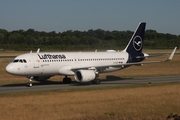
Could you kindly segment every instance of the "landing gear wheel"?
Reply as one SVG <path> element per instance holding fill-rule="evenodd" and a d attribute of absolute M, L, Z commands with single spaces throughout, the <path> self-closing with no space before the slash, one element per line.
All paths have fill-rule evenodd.
<path fill-rule="evenodd" d="M 92 84 L 100 84 L 102 82 L 98 79 L 96 79 L 92 81 Z"/>
<path fill-rule="evenodd" d="M 26 86 L 28 87 L 32 87 L 32 81 L 33 77 L 31 76 L 27 78 L 29 79 L 29 81 Z"/>
<path fill-rule="evenodd" d="M 32 83 L 27 83 L 27 87 L 32 87 Z"/>
<path fill-rule="evenodd" d="M 63 82 L 64 84 L 68 84 L 72 82 L 71 78 L 65 77 L 64 79 L 63 77 Z"/>

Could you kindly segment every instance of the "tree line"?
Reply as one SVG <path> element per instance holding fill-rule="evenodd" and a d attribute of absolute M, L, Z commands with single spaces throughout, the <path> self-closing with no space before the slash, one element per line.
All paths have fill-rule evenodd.
<path fill-rule="evenodd" d="M 61 51 L 68 50 L 66 51 L 73 50 L 88 50 L 99 49 L 103 50 L 108 49 L 112 49 L 121 50 L 125 48 L 125 47 L 128 43 L 133 33 L 132 31 L 106 31 L 101 29 L 93 30 L 91 29 L 87 31 L 77 31 L 79 30 L 74 31 L 70 30 L 63 32 L 56 33 L 55 31 L 49 32 L 40 31 L 36 31 L 33 29 L 29 29 L 25 31 L 23 30 L 18 30 L 10 31 L 10 32 L 4 29 L 0 29 L 0 47 L 1 49 L 10 50 L 36 50 L 37 48 L 41 48 L 41 50 L 57 50 Z M 174 48 L 175 46 L 179 47 L 180 45 L 180 35 L 178 35 L 159 33 L 154 30 L 146 30 L 145 34 L 144 43 L 144 48 L 159 49 L 165 49 Z"/>

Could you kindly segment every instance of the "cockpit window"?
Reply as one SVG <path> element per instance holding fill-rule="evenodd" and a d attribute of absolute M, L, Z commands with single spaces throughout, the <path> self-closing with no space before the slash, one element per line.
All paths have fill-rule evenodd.
<path fill-rule="evenodd" d="M 15 59 L 11 62 L 14 63 L 26 63 L 28 62 L 24 59 Z"/>
<path fill-rule="evenodd" d="M 20 60 L 16 59 L 11 62 L 16 63 Z"/>
<path fill-rule="evenodd" d="M 19 62 L 23 63 L 23 60 L 21 59 L 20 58 Z"/>
<path fill-rule="evenodd" d="M 27 62 L 24 58 L 23 61 L 24 63 L 28 63 Z"/>

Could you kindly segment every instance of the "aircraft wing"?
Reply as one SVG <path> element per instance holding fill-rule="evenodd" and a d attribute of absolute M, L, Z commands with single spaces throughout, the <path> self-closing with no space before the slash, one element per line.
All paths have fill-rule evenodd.
<path fill-rule="evenodd" d="M 176 46 L 174 49 L 168 58 L 169 59 L 158 61 L 154 61 L 140 62 L 129 63 L 121 64 L 117 64 L 109 66 L 110 65 L 105 66 L 107 65 L 102 65 L 94 66 L 88 67 L 90 66 L 84 67 L 76 67 L 72 68 L 73 72 L 74 70 L 85 69 L 94 69 L 92 68 L 97 69 L 99 69 L 111 67 L 121 67 L 135 65 L 140 65 L 154 63 L 166 62 L 172 60 L 173 57 L 177 48 Z"/>

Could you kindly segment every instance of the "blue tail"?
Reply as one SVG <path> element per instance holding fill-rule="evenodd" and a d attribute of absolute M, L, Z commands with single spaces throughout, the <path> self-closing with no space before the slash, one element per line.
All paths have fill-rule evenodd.
<path fill-rule="evenodd" d="M 143 43 L 144 39 L 144 35 L 145 31 L 146 23 L 142 22 L 140 23 L 139 24 L 139 25 L 133 35 L 128 44 L 124 50 L 125 51 L 129 53 L 130 54 L 135 54 L 138 53 L 136 54 L 142 53 Z"/>
<path fill-rule="evenodd" d="M 147 23 L 141 22 L 134 33 L 125 49 L 123 51 L 127 52 L 129 55 L 128 62 L 139 62 L 145 59 L 144 54 L 142 52 L 143 44 L 144 40 L 144 36 L 146 24 Z"/>

